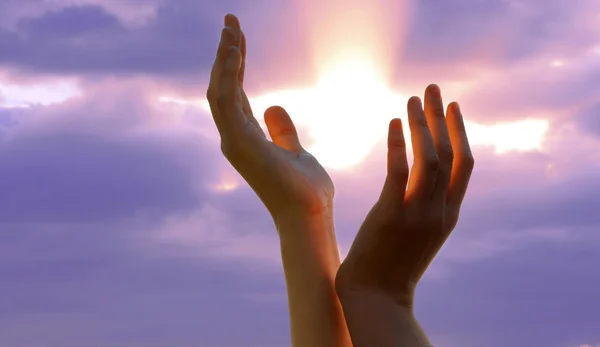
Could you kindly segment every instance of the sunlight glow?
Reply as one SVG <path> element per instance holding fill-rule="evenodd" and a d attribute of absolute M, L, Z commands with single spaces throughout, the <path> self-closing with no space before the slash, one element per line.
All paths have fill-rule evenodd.
<path fill-rule="evenodd" d="M 300 90 L 289 90 L 270 93 L 250 99 L 256 114 L 260 115 L 271 105 L 281 105 L 288 111 L 299 129 L 306 129 L 308 138 L 303 141 L 304 147 L 322 163 L 330 168 L 339 169 L 350 167 L 362 162 L 381 138 L 383 129 L 384 133 L 391 118 L 400 117 L 401 105 L 405 105 L 408 98 L 393 92 L 377 79 L 377 74 L 373 65 L 360 61 L 351 61 L 338 67 L 321 79 L 315 88 Z"/>
<path fill-rule="evenodd" d="M 81 92 L 75 84 L 67 82 L 61 82 L 49 84 L 21 85 L 2 83 L 0 80 L 0 108 L 28 108 L 37 105 L 47 106 L 52 104 L 61 103 L 81 94 Z"/>
<path fill-rule="evenodd" d="M 213 186 L 214 189 L 218 191 L 232 191 L 238 188 L 240 183 L 234 182 L 225 181 Z"/>
<path fill-rule="evenodd" d="M 542 141 L 549 127 L 549 122 L 546 120 L 525 119 L 527 120 L 520 120 L 507 123 L 501 123 L 489 126 L 471 123 L 467 123 L 466 126 L 470 143 L 478 145 L 491 146 L 495 147 L 496 153 L 501 154 L 511 151 L 533 151 L 542 149 Z"/>

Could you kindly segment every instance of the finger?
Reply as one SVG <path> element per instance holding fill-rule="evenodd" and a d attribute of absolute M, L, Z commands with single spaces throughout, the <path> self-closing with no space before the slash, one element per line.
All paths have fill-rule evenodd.
<path fill-rule="evenodd" d="M 435 183 L 438 170 L 438 158 L 433 141 L 423 109 L 419 97 L 411 97 L 408 102 L 408 117 L 414 154 L 414 162 L 412 171 L 409 178 L 409 182 L 407 194 L 408 196 L 429 201 L 435 188 Z"/>
<path fill-rule="evenodd" d="M 400 119 L 394 119 L 389 123 L 388 138 L 387 167 L 387 174 L 380 200 L 393 202 L 402 205 L 404 200 L 409 173 L 409 169 L 406 150 L 406 145 L 404 136 L 402 123 Z"/>
<path fill-rule="evenodd" d="M 299 152 L 303 150 L 298 137 L 297 131 L 288 113 L 281 106 L 272 106 L 266 110 L 264 115 L 266 124 L 273 143 L 287 150 L 294 152 Z"/>
<path fill-rule="evenodd" d="M 244 113 L 249 121 L 254 125 L 262 137 L 266 138 L 266 136 L 261 126 L 253 115 L 253 113 L 248 99 L 243 89 L 240 90 L 241 96 L 242 108 Z"/>
<path fill-rule="evenodd" d="M 266 137 L 260 125 L 254 116 L 248 99 L 246 94 L 242 90 L 242 107 L 245 113 L 248 118 L 256 127 L 259 131 L 262 136 Z M 246 39 L 243 31 L 240 31 L 241 35 L 240 49 L 242 56 L 242 61 L 238 78 L 240 84 L 243 88 L 244 77 L 245 73 L 246 57 Z"/>
<path fill-rule="evenodd" d="M 240 70 L 238 74 L 238 80 L 241 88 L 243 84 L 245 70 L 246 50 L 246 42 L 244 34 L 241 28 L 240 20 L 233 14 L 229 14 L 225 16 L 225 25 L 231 27 L 235 34 L 235 45 L 239 47 L 242 56 Z M 241 89 L 241 100 L 244 113 L 250 122 L 253 123 L 262 137 L 266 137 L 260 125 L 253 115 L 252 110 L 245 92 Z"/>
<path fill-rule="evenodd" d="M 218 112 L 217 103 L 217 99 L 219 91 L 219 85 L 227 57 L 228 50 L 235 42 L 235 33 L 231 27 L 224 27 L 221 32 L 221 37 L 216 56 L 210 75 L 210 80 L 207 92 L 207 98 L 214 118 L 217 123 Z"/>
<path fill-rule="evenodd" d="M 241 37 L 241 26 L 238 18 L 234 15 L 230 13 L 224 17 L 224 25 L 233 29 L 235 34 L 235 40 L 234 44 L 238 47 L 240 47 Z"/>
<path fill-rule="evenodd" d="M 240 90 L 237 78 L 241 63 L 241 53 L 238 47 L 234 45 L 229 47 L 227 59 L 223 68 L 219 85 L 219 94 L 217 100 L 219 115 L 217 118 L 217 125 L 222 132 L 228 134 L 228 137 L 237 138 L 241 135 L 248 121 L 243 112 L 239 96 Z"/>
<path fill-rule="evenodd" d="M 461 111 L 458 103 L 454 102 L 448 106 L 447 115 L 447 120 L 451 142 L 454 149 L 454 160 L 447 199 L 447 206 L 450 208 L 459 209 L 467 190 L 468 185 L 474 166 L 474 160 L 468 139 Z"/>
<path fill-rule="evenodd" d="M 425 94 L 425 113 L 428 124 L 432 134 L 434 143 L 439 161 L 439 166 L 438 175 L 436 179 L 436 185 L 433 194 L 433 200 L 437 202 L 442 206 L 445 206 L 446 199 L 453 161 L 453 151 L 451 142 L 449 136 L 440 89 L 437 85 L 433 84 L 427 87 Z"/>
<path fill-rule="evenodd" d="M 239 81 L 242 86 L 244 82 L 245 73 L 246 61 L 246 51 L 247 53 L 246 46 L 246 39 L 245 34 L 241 30 L 241 35 L 240 48 L 242 55 L 242 62 L 239 75 Z"/>

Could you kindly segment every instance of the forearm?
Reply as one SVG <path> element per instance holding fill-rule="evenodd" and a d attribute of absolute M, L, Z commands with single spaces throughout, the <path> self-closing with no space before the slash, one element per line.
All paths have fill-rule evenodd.
<path fill-rule="evenodd" d="M 334 282 L 336 273 L 340 263 L 338 250 L 333 227 L 333 220 L 331 216 L 311 216 L 313 217 L 285 218 L 276 221 L 280 236 L 282 258 L 287 288 L 291 330 L 292 346 L 297 347 L 347 347 L 352 346 L 339 300 L 335 291 Z"/>
<path fill-rule="evenodd" d="M 355 347 L 426 347 L 431 345 L 426 335 L 415 318 L 413 310 L 396 304 L 387 298 L 373 294 L 357 293 L 340 293 L 340 298 L 346 318 L 347 325 Z"/>

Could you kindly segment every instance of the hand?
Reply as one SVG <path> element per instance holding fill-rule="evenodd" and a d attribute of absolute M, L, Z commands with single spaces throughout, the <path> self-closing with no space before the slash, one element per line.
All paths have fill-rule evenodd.
<path fill-rule="evenodd" d="M 404 136 L 400 119 L 392 120 L 389 127 L 387 175 L 381 195 L 362 225 L 348 255 L 339 269 L 336 280 L 336 288 L 345 310 L 344 297 L 352 296 L 358 298 L 370 295 L 376 296 L 378 302 L 385 300 L 404 309 L 412 309 L 414 292 L 419 280 L 457 223 L 461 204 L 464 197 L 474 164 L 461 113 L 457 103 L 449 104 L 445 118 L 439 87 L 430 84 L 425 93 L 425 109 L 423 110 L 420 99 L 413 96 L 408 103 L 408 116 L 414 153 L 414 164 L 409 176 Z"/>
<path fill-rule="evenodd" d="M 300 143 L 295 126 L 287 113 L 283 108 L 276 106 L 269 108 L 265 113 L 265 120 L 272 142 L 268 140 L 253 114 L 243 87 L 246 53 L 246 40 L 237 17 L 227 14 L 217 54 L 212 70 L 207 95 L 213 117 L 221 137 L 221 148 L 224 155 L 257 194 L 277 222 L 283 218 L 321 214 L 331 215 L 334 186 L 327 173 L 314 157 L 304 150 Z"/>
<path fill-rule="evenodd" d="M 339 264 L 339 255 L 333 226 L 332 205 L 334 186 L 325 170 L 301 145 L 294 125 L 286 111 L 280 107 L 271 107 L 265 113 L 265 121 L 272 141 L 268 140 L 254 116 L 243 88 L 246 48 L 246 41 L 237 18 L 232 15 L 227 15 L 211 77 L 207 95 L 213 116 L 221 137 L 221 148 L 224 155 L 258 195 L 273 217 L 279 233 L 282 258 L 288 296 L 292 345 L 296 347 L 307 346 L 315 347 L 324 346 L 341 347 L 350 345 L 350 339 L 341 307 L 334 288 L 334 280 Z"/>

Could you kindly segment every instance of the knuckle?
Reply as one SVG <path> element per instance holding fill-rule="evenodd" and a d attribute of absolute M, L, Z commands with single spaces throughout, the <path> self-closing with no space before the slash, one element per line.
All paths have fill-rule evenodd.
<path fill-rule="evenodd" d="M 231 152 L 230 147 L 226 142 L 222 140 L 221 143 L 220 148 L 223 155 L 228 159 Z"/>
<path fill-rule="evenodd" d="M 429 126 L 426 117 L 422 116 L 421 117 L 417 117 L 416 122 L 417 125 L 423 128 L 429 128 Z"/>
<path fill-rule="evenodd" d="M 400 168 L 398 168 L 393 171 L 393 175 L 398 182 L 404 183 L 408 181 L 409 176 L 409 172 L 408 168 L 402 167 Z"/>
<path fill-rule="evenodd" d="M 449 144 L 443 144 L 445 145 L 441 145 L 438 149 L 438 153 L 439 157 L 443 159 L 444 161 L 449 162 L 451 163 L 454 159 L 454 152 L 452 146 Z"/>
<path fill-rule="evenodd" d="M 437 230 L 445 225 L 445 219 L 443 214 L 436 214 L 438 213 L 431 215 L 428 217 L 428 224 L 433 228 L 431 229 Z"/>
<path fill-rule="evenodd" d="M 409 176 L 409 169 L 407 164 L 403 163 L 401 164 L 397 164 L 392 166 L 390 171 L 392 177 L 396 180 L 402 182 L 407 180 Z"/>
<path fill-rule="evenodd" d="M 396 137 L 392 139 L 391 139 L 389 143 L 391 148 L 399 148 L 401 149 L 406 147 L 405 139 L 402 137 Z"/>
<path fill-rule="evenodd" d="M 426 170 L 430 172 L 435 172 L 439 170 L 439 160 L 437 156 L 432 156 L 426 159 L 425 158 L 424 165 Z"/>
<path fill-rule="evenodd" d="M 470 153 L 464 157 L 462 165 L 463 168 L 470 173 L 472 172 L 474 168 L 475 162 L 473 155 Z"/>
<path fill-rule="evenodd" d="M 445 118 L 445 111 L 442 102 L 434 102 L 432 106 L 433 106 L 433 112 L 435 116 L 436 117 L 441 118 Z"/>
<path fill-rule="evenodd" d="M 214 102 L 215 100 L 215 92 L 213 87 L 209 87 L 206 92 L 206 97 L 209 102 Z"/>

